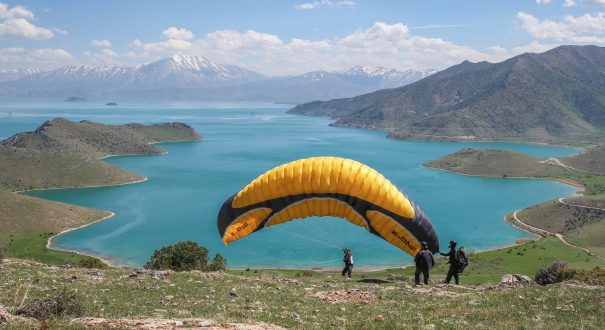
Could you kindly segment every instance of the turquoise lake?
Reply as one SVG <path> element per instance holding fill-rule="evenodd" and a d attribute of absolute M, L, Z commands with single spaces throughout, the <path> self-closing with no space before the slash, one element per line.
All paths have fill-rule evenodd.
<path fill-rule="evenodd" d="M 223 201 L 262 173 L 280 164 L 305 157 L 330 155 L 355 159 L 379 171 L 420 205 L 431 219 L 439 235 L 443 250 L 449 240 L 454 239 L 470 250 L 482 250 L 510 244 L 529 235 L 510 226 L 502 219 L 507 213 L 557 197 L 575 195 L 576 188 L 546 180 L 477 178 L 424 168 L 423 163 L 463 148 L 499 148 L 546 157 L 556 157 L 577 153 L 579 149 L 515 143 L 469 143 L 396 141 L 385 138 L 387 132 L 329 127 L 329 118 L 287 115 L 289 106 L 253 103 L 241 103 L 120 101 L 117 107 L 106 107 L 103 100 L 82 102 L 2 100 L 0 104 L 0 138 L 4 139 L 15 133 L 34 129 L 48 119 L 56 117 L 116 124 L 180 121 L 191 125 L 204 135 L 204 141 L 160 144 L 169 154 L 158 156 L 129 156 L 108 158 L 109 162 L 148 177 L 148 181 L 131 185 L 97 188 L 53 190 L 32 192 L 34 196 L 116 212 L 116 217 L 57 237 L 54 242 L 57 247 L 110 258 L 121 264 L 139 266 L 146 262 L 155 249 L 184 240 L 194 240 L 208 248 L 211 254 L 220 253 L 226 257 L 230 267 L 335 268 L 341 266 L 341 248 L 346 245 L 353 250 L 357 267 L 372 268 L 403 265 L 412 261 L 408 255 L 361 228 L 337 218 L 310 218 L 268 228 L 226 246 L 222 244 L 216 225 L 216 216 Z"/>

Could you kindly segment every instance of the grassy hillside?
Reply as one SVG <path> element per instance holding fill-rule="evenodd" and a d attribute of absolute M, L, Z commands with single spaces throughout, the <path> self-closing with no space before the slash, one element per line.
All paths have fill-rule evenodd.
<path fill-rule="evenodd" d="M 560 158 L 562 162 L 567 165 L 575 168 L 582 169 L 597 173 L 605 174 L 605 145 L 598 145 L 600 146 L 593 147 L 582 153 L 571 157 Z"/>
<path fill-rule="evenodd" d="M 579 323 L 585 328 L 599 328 L 605 321 L 605 315 L 602 311 L 604 288 L 573 284 L 562 284 L 543 287 L 532 285 L 514 288 L 496 288 L 492 286 L 458 288 L 433 284 L 429 287 L 413 287 L 410 277 L 397 274 L 365 274 L 366 278 L 357 277 L 352 280 L 344 280 L 338 275 L 307 271 L 282 272 L 258 270 L 223 273 L 184 272 L 171 275 L 162 280 L 152 278 L 151 274 L 140 273 L 132 276 L 132 270 L 115 269 L 100 271 L 55 268 L 19 263 L 0 264 L 0 304 L 11 310 L 19 306 L 26 290 L 29 299 L 52 296 L 64 287 L 77 290 L 77 298 L 84 305 L 84 315 L 109 319 L 129 318 L 182 319 L 190 326 L 198 319 L 211 319 L 206 324 L 237 322 L 251 324 L 266 323 L 294 329 L 354 328 L 359 329 L 429 328 L 466 328 L 511 329 L 533 327 L 564 329 L 576 329 Z M 68 320 L 51 321 L 51 327 L 64 328 Z M 18 327 L 16 323 L 8 329 Z"/>
<path fill-rule="evenodd" d="M 557 201 L 551 201 L 525 209 L 518 213 L 518 218 L 524 222 L 536 227 L 544 229 L 552 232 L 564 234 L 568 242 L 575 245 L 584 247 L 600 256 L 605 256 L 605 210 L 597 210 L 561 203 Z M 577 198 L 576 201 L 581 199 Z"/>
<path fill-rule="evenodd" d="M 33 132 L 20 133 L 0 142 L 0 190 L 12 191 L 43 188 L 76 187 L 118 184 L 140 180 L 144 178 L 104 162 L 98 158 L 110 155 L 131 154 L 159 154 L 163 151 L 149 143 L 161 141 L 199 140 L 201 136 L 192 128 L 184 124 L 176 123 L 158 124 L 146 126 L 136 124 L 120 125 L 105 125 L 84 121 L 78 123 L 60 119 L 54 119 L 43 124 Z"/>
<path fill-rule="evenodd" d="M 51 150 L 28 148 L 17 148 L 0 145 L 0 190 L 10 191 L 67 187 L 79 187 L 118 184 L 142 180 L 144 177 L 117 167 L 91 156 Z"/>
<path fill-rule="evenodd" d="M 463 174 L 496 177 L 547 177 L 560 176 L 572 172 L 560 166 L 542 162 L 546 159 L 541 159 L 519 153 L 502 150 L 484 150 L 469 148 L 454 153 L 424 164 L 426 166 L 435 168 L 448 170 Z"/>
<path fill-rule="evenodd" d="M 49 237 L 68 228 L 78 227 L 98 220 L 109 215 L 108 212 L 40 199 L 7 192 L 0 192 L 0 243 L 0 248 L 6 256 L 11 257 L 23 258 L 51 264 L 60 264 L 69 263 L 74 264 L 84 258 L 75 254 L 47 249 L 46 244 Z"/>
<path fill-rule="evenodd" d="M 489 150 L 465 149 L 425 164 L 425 166 L 452 171 L 464 174 L 491 177 L 529 177 L 553 179 L 581 183 L 585 188 L 586 196 L 567 199 L 562 203 L 557 200 L 548 202 L 525 209 L 518 213 L 519 219 L 528 224 L 555 233 L 564 234 L 570 243 L 586 248 L 601 256 L 605 256 L 605 210 L 597 209 L 605 207 L 605 176 L 588 173 L 586 171 L 596 172 L 601 163 L 605 163 L 605 155 L 602 151 L 602 147 L 589 149 L 578 155 L 564 158 L 560 160 L 554 159 L 545 160 L 522 154 L 499 150 Z M 583 171 L 575 170 L 564 166 L 572 163 Z M 594 159 L 596 162 L 586 162 L 585 159 Z"/>
<path fill-rule="evenodd" d="M 518 213 L 519 219 L 529 224 L 552 232 L 566 234 L 576 231 L 581 227 L 602 222 L 605 220 L 605 210 L 596 210 L 560 202 L 555 200 L 528 208 Z"/>
<path fill-rule="evenodd" d="M 584 269 L 591 269 L 595 267 L 605 267 L 605 261 L 594 256 L 590 256 L 580 249 L 568 246 L 553 237 L 546 237 L 538 240 L 495 250 L 471 254 L 468 268 L 464 272 L 461 278 L 462 283 L 475 285 L 484 284 L 496 284 L 504 274 L 519 273 L 532 277 L 541 268 L 555 261 L 564 262 L 573 268 Z M 448 269 L 447 260 L 438 257 L 438 265 L 432 272 L 436 278 L 443 279 L 447 273 Z M 412 267 L 404 270 L 404 274 L 412 276 L 416 270 Z"/>
<path fill-rule="evenodd" d="M 9 256 L 30 259 L 52 264 L 75 263 L 86 258 L 79 255 L 47 249 L 46 244 L 49 237 L 63 230 L 87 224 L 107 216 L 107 212 L 47 201 L 11 193 L 20 190 L 108 185 L 128 183 L 145 178 L 98 159 L 103 156 L 126 154 L 159 154 L 164 151 L 150 144 L 154 142 L 164 141 L 198 140 L 202 137 L 192 128 L 182 123 L 169 123 L 144 126 L 139 124 L 117 125 L 104 125 L 85 121 L 77 123 L 61 119 L 54 119 L 43 124 L 33 132 L 20 133 L 0 142 L 0 229 L 0 248 Z"/>
<path fill-rule="evenodd" d="M 149 143 L 164 141 L 198 140 L 202 137 L 190 126 L 180 123 L 172 123 L 158 124 L 146 126 L 138 124 L 114 125 L 106 125 L 95 123 L 89 121 L 73 122 L 64 119 L 58 118 L 44 123 L 33 132 L 19 133 L 1 142 L 5 146 L 35 150 L 54 151 L 58 152 L 82 155 L 99 158 L 109 155 L 132 154 L 158 154 L 164 152 Z"/>
<path fill-rule="evenodd" d="M 291 109 L 291 113 L 319 115 L 329 115 L 337 120 L 333 125 L 390 129 L 392 138 L 419 139 L 504 140 L 573 143 L 601 140 L 605 121 L 605 48 L 593 46 L 562 46 L 541 54 L 523 54 L 500 63 L 471 63 L 466 61 L 407 86 L 363 95 L 353 98 L 303 104 Z"/>

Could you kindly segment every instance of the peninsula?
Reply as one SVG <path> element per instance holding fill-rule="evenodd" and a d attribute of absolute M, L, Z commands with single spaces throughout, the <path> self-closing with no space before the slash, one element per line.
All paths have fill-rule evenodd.
<path fill-rule="evenodd" d="M 107 125 L 86 121 L 74 122 L 58 118 L 44 123 L 34 131 L 17 134 L 0 142 L 0 225 L 3 229 L 0 233 L 0 249 L 4 250 L 6 256 L 25 258 L 53 264 L 76 263 L 86 258 L 76 254 L 52 250 L 46 247 L 47 240 L 55 234 L 64 230 L 85 225 L 112 216 L 108 212 L 44 200 L 16 193 L 25 190 L 77 187 L 88 187 L 125 184 L 143 181 L 144 177 L 105 162 L 101 159 L 108 156 L 129 155 L 144 155 L 163 154 L 163 150 L 152 144 L 160 142 L 193 141 L 201 140 L 202 136 L 191 127 L 182 123 Z"/>
<path fill-rule="evenodd" d="M 428 167 L 467 175 L 500 178 L 536 178 L 560 181 L 579 187 L 584 195 L 571 198 L 561 198 L 515 212 L 507 217 L 512 224 L 523 229 L 543 236 L 550 235 L 558 237 L 563 243 L 586 249 L 588 253 L 605 259 L 605 167 L 605 146 L 594 146 L 577 155 L 559 158 L 537 158 L 523 154 L 500 150 L 465 149 L 424 164 Z"/>

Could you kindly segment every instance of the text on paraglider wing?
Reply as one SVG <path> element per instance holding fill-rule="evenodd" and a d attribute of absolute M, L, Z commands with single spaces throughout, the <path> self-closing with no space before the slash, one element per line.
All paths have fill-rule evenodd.
<path fill-rule="evenodd" d="M 396 231 L 392 231 L 391 233 L 400 240 L 407 246 L 412 250 L 414 250 L 416 249 L 406 238 L 399 235 Z"/>
<path fill-rule="evenodd" d="M 239 232 L 247 227 L 248 227 L 248 223 L 246 222 L 241 225 L 236 227 L 236 230 L 235 232 L 231 232 L 231 235 L 234 236 L 236 232 Z"/>

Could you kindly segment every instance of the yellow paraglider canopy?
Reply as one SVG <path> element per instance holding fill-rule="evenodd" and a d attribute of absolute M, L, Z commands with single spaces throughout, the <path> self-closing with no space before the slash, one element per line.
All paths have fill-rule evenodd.
<path fill-rule="evenodd" d="M 390 243 L 413 255 L 420 249 L 420 241 L 426 241 L 431 251 L 438 251 L 438 239 L 432 225 L 421 209 L 412 202 L 395 186 L 381 174 L 369 167 L 354 160 L 335 157 L 315 157 L 299 160 L 279 166 L 261 175 L 230 198 L 223 204 L 218 217 L 218 225 L 223 241 L 226 245 L 265 227 L 311 216 L 331 216 L 343 218 L 381 237 Z"/>

